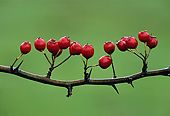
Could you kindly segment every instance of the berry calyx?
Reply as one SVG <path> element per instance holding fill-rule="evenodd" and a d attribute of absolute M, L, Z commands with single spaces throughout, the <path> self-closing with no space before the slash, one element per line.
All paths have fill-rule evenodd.
<path fill-rule="evenodd" d="M 126 42 L 127 48 L 130 49 L 136 49 L 138 45 L 138 42 L 135 37 L 131 36 L 129 36 Z"/>
<path fill-rule="evenodd" d="M 44 39 L 39 37 L 39 38 L 36 39 L 34 43 L 34 45 L 36 49 L 37 50 L 41 52 L 44 51 L 45 47 L 46 49 L 46 43 Z"/>
<path fill-rule="evenodd" d="M 60 49 L 67 49 L 70 45 L 70 41 L 69 37 L 65 36 L 61 38 L 60 39 L 58 42 Z"/>
<path fill-rule="evenodd" d="M 30 42 L 26 41 L 24 41 L 20 46 L 20 50 L 22 54 L 26 54 L 30 52 L 31 50 L 31 46 Z"/>
<path fill-rule="evenodd" d="M 99 60 L 99 66 L 103 69 L 105 69 L 109 67 L 112 63 L 112 58 L 111 60 L 110 56 L 102 56 Z"/>
<path fill-rule="evenodd" d="M 70 55 L 80 55 L 82 51 L 82 45 L 80 43 L 76 42 L 72 42 L 69 48 Z"/>
<path fill-rule="evenodd" d="M 82 55 L 87 59 L 91 58 L 94 54 L 94 49 L 92 45 L 90 44 L 85 44 L 82 49 Z"/>
<path fill-rule="evenodd" d="M 121 40 L 119 40 L 116 44 L 119 50 L 123 52 L 127 50 L 128 49 L 125 41 Z"/>
<path fill-rule="evenodd" d="M 157 41 L 156 37 L 152 37 L 154 36 L 150 37 L 150 40 L 147 42 L 147 46 L 151 49 L 156 47 L 158 43 L 158 39 Z"/>
<path fill-rule="evenodd" d="M 150 38 L 150 34 L 146 31 L 142 31 L 138 33 L 138 37 L 141 42 L 148 42 Z"/>
<path fill-rule="evenodd" d="M 58 53 L 60 49 L 58 43 L 55 39 L 50 39 L 47 43 L 47 47 L 48 51 L 54 55 L 56 55 Z"/>
<path fill-rule="evenodd" d="M 113 42 L 109 41 L 108 42 L 104 42 L 104 51 L 108 54 L 112 54 L 115 50 L 115 44 Z"/>

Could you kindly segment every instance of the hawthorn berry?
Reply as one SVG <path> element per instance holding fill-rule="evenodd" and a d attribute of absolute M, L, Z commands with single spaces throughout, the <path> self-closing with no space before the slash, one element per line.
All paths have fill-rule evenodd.
<path fill-rule="evenodd" d="M 85 44 L 82 49 L 82 55 L 87 59 L 91 58 L 94 54 L 94 49 L 92 45 L 90 44 Z"/>
<path fill-rule="evenodd" d="M 123 36 L 121 39 L 121 40 L 126 42 L 127 41 L 129 37 L 127 36 Z"/>
<path fill-rule="evenodd" d="M 119 40 L 116 44 L 119 50 L 122 51 L 126 51 L 128 49 L 125 41 L 123 40 Z"/>
<path fill-rule="evenodd" d="M 148 42 L 150 38 L 150 34 L 146 31 L 142 31 L 138 33 L 138 37 L 141 42 Z"/>
<path fill-rule="evenodd" d="M 26 54 L 30 52 L 31 50 L 31 46 L 30 42 L 26 41 L 24 41 L 20 46 L 20 50 L 22 54 Z"/>
<path fill-rule="evenodd" d="M 104 42 L 104 51 L 108 54 L 112 54 L 115 50 L 115 44 L 113 42 L 109 41 L 108 42 Z"/>
<path fill-rule="evenodd" d="M 138 42 L 135 37 L 131 36 L 129 36 L 126 42 L 127 48 L 132 49 L 136 49 L 138 45 Z"/>
<path fill-rule="evenodd" d="M 39 37 L 39 38 L 36 39 L 34 43 L 34 45 L 36 49 L 37 50 L 41 52 L 44 51 L 45 47 L 46 49 L 46 43 L 44 39 Z"/>
<path fill-rule="evenodd" d="M 72 42 L 69 48 L 70 55 L 80 55 L 82 50 L 82 45 L 80 43 L 76 42 Z"/>
<path fill-rule="evenodd" d="M 158 39 L 157 41 L 156 37 L 150 37 L 149 41 L 147 42 L 147 46 L 151 49 L 156 47 L 158 43 Z"/>
<path fill-rule="evenodd" d="M 65 36 L 63 38 L 62 36 L 58 42 L 60 49 L 67 49 L 70 45 L 70 41 L 69 37 Z"/>
<path fill-rule="evenodd" d="M 110 56 L 102 56 L 99 60 L 99 66 L 103 69 L 105 69 L 109 67 L 112 63 L 112 58 L 111 60 Z"/>
<path fill-rule="evenodd" d="M 58 53 L 60 49 L 58 43 L 55 39 L 50 39 L 47 43 L 47 47 L 48 51 L 54 55 L 56 55 Z"/>

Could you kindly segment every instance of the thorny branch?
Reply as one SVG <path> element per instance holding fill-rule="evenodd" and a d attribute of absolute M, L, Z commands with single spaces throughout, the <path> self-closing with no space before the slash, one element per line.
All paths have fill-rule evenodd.
<path fill-rule="evenodd" d="M 91 78 L 87 81 L 83 79 L 75 80 L 66 81 L 60 80 L 55 80 L 51 79 L 46 76 L 35 74 L 18 69 L 16 70 L 8 66 L 6 66 L 0 65 L 0 72 L 6 73 L 19 76 L 19 77 L 34 81 L 45 84 L 61 87 L 64 87 L 68 89 L 68 92 L 67 97 L 71 96 L 72 95 L 72 91 L 73 87 L 77 86 L 86 85 L 107 85 L 111 86 L 115 84 L 127 83 L 132 85 L 133 88 L 133 86 L 132 82 L 134 81 L 142 78 L 161 75 L 162 76 L 170 76 L 170 65 L 169 67 L 155 70 L 151 70 L 144 73 L 141 72 L 127 76 L 114 78 L 113 77 L 106 79 L 107 78 L 101 79 L 91 79 Z"/>

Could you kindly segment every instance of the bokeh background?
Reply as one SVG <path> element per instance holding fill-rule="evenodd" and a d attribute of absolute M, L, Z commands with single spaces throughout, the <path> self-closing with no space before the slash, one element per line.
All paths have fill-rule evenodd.
<path fill-rule="evenodd" d="M 170 42 L 170 0 L 85 0 L 0 0 L 0 65 L 10 65 L 20 52 L 19 47 L 22 42 L 26 40 L 31 41 L 33 46 L 34 40 L 38 37 L 43 37 L 46 41 L 50 38 L 54 38 L 58 39 L 65 35 L 69 36 L 73 40 L 77 41 L 83 44 L 88 43 L 94 44 L 95 52 L 94 58 L 90 59 L 90 64 L 96 64 L 101 56 L 105 54 L 103 50 L 103 42 L 109 40 L 115 42 L 125 35 L 131 35 L 137 37 L 138 32 L 142 30 L 147 30 L 159 39 L 159 45 L 151 53 L 149 61 L 149 69 L 154 69 L 166 67 L 170 64 L 169 58 Z M 108 86 L 83 86 L 74 88 L 73 92 L 73 96 L 69 98 L 65 97 L 67 90 L 62 88 L 42 84 L 19 78 L 17 76 L 0 73 L 0 116 L 68 116 L 91 116 L 111 116 L 115 115 L 122 116 L 170 116 L 170 78 L 159 76 L 156 78 L 146 78 L 134 82 L 135 89 L 126 84 L 117 85 L 121 95 L 117 95 L 113 88 Z M 117 49 L 114 54 L 114 60 L 116 71 L 118 76 L 123 76 L 135 73 L 141 71 L 141 61 L 133 55 L 129 53 L 122 53 Z M 55 71 L 54 71 L 52 79 L 57 79 L 66 80 L 79 79 L 83 77 L 83 72 L 82 63 L 80 57 L 74 57 Z M 23 69 L 30 72 L 45 75 L 49 65 L 42 55 L 33 48 L 31 53 L 23 57 L 24 61 L 22 68 Z M 111 69 L 105 70 L 98 68 L 93 70 L 92 78 L 106 78 L 111 77 Z M 57 61 L 61 60 L 69 55 L 67 49 Z M 141 42 L 140 44 L 139 50 L 144 50 Z"/>

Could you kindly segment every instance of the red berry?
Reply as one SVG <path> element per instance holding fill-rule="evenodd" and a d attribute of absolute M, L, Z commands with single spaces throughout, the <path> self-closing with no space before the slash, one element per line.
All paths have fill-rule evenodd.
<path fill-rule="evenodd" d="M 129 38 L 130 37 L 125 36 L 121 38 L 121 40 L 126 42 Z"/>
<path fill-rule="evenodd" d="M 94 49 L 92 45 L 90 44 L 85 44 L 82 49 L 82 55 L 87 59 L 91 58 L 94 54 Z"/>
<path fill-rule="evenodd" d="M 99 60 L 99 66 L 104 69 L 108 68 L 112 63 L 112 59 L 108 56 L 102 56 Z"/>
<path fill-rule="evenodd" d="M 30 42 L 26 41 L 24 41 L 20 46 L 20 50 L 22 54 L 26 54 L 30 52 L 31 50 L 31 46 Z"/>
<path fill-rule="evenodd" d="M 70 55 L 80 55 L 82 50 L 82 45 L 77 42 L 72 42 L 69 48 Z"/>
<path fill-rule="evenodd" d="M 58 43 L 55 39 L 50 39 L 47 43 L 47 47 L 48 51 L 54 55 L 56 55 L 58 53 L 60 49 Z"/>
<path fill-rule="evenodd" d="M 150 39 L 147 43 L 147 46 L 151 49 L 156 47 L 158 43 L 158 39 L 157 41 L 156 37 L 150 37 Z"/>
<path fill-rule="evenodd" d="M 65 36 L 61 38 L 60 39 L 58 42 L 60 49 L 67 49 L 70 45 L 70 39 L 66 36 Z"/>
<path fill-rule="evenodd" d="M 109 54 L 112 54 L 115 50 L 115 44 L 113 42 L 109 41 L 107 42 L 105 42 L 104 45 L 104 51 Z"/>
<path fill-rule="evenodd" d="M 119 40 L 116 44 L 119 50 L 122 51 L 126 51 L 128 49 L 125 41 L 121 40 Z"/>
<path fill-rule="evenodd" d="M 34 43 L 35 48 L 39 51 L 41 52 L 45 50 L 44 49 L 46 48 L 46 43 L 43 38 L 37 38 Z"/>
<path fill-rule="evenodd" d="M 127 48 L 132 49 L 136 49 L 137 45 L 138 47 L 138 42 L 135 37 L 129 36 L 126 42 Z"/>
<path fill-rule="evenodd" d="M 138 33 L 138 37 L 141 42 L 148 42 L 150 38 L 150 36 L 148 32 L 146 31 L 142 31 Z"/>

